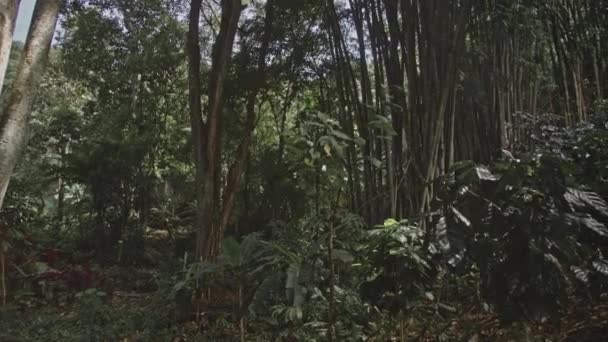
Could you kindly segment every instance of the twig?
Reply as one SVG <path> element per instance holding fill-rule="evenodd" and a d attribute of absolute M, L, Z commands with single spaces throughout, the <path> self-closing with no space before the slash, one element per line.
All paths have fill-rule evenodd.
<path fill-rule="evenodd" d="M 1 240 L 0 241 L 0 274 L 1 272 L 0 279 L 2 287 L 2 306 L 6 306 L 6 300 L 7 294 L 5 276 L 6 276 L 5 271 L 5 264 L 4 247 Z"/>
<path fill-rule="evenodd" d="M 2 289 L 1 296 L 2 294 L 2 306 L 6 305 L 7 290 L 6 283 L 6 275 L 5 252 L 5 241 L 7 240 L 8 232 L 8 227 L 4 225 L 0 225 L 0 281 Z"/>
<path fill-rule="evenodd" d="M 240 342 L 245 342 L 245 328 L 244 315 L 241 315 L 239 322 L 240 338 Z M 239 287 L 239 310 L 243 311 L 243 287 L 241 284 Z"/>
<path fill-rule="evenodd" d="M 328 340 L 331 342 L 335 341 L 335 278 L 334 255 L 334 234 L 333 213 L 330 213 L 329 222 L 329 227 L 328 252 L 330 271 L 329 284 L 330 288 L 329 305 L 329 321 Z"/>

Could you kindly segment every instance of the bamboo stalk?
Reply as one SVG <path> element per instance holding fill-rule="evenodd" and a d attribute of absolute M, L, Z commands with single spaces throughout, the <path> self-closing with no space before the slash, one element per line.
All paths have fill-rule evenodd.
<path fill-rule="evenodd" d="M 5 262 L 4 247 L 2 242 L 0 239 L 0 279 L 2 290 L 2 306 L 6 306 L 7 289 L 6 288 L 6 277 Z"/>

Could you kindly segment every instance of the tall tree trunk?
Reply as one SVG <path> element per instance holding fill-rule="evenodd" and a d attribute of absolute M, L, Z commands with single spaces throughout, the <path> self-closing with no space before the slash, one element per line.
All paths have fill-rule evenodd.
<path fill-rule="evenodd" d="M 209 96 L 207 119 L 203 129 L 205 142 L 203 147 L 203 172 L 202 221 L 197 240 L 197 255 L 204 260 L 213 260 L 219 254 L 224 231 L 220 223 L 220 174 L 221 152 L 221 120 L 224 95 L 224 85 L 229 63 L 233 49 L 233 45 L 242 8 L 241 0 L 222 0 L 222 14 L 218 36 L 214 44 L 210 77 Z"/>
<path fill-rule="evenodd" d="M 223 193 L 223 203 L 220 221 L 218 229 L 223 233 L 227 226 L 233 210 L 236 195 L 239 189 L 241 177 L 243 173 L 249 153 L 249 149 L 253 136 L 253 132 L 255 128 L 256 116 L 256 103 L 258 95 L 265 82 L 266 59 L 270 41 L 270 35 L 272 31 L 273 11 L 273 7 L 274 0 L 268 0 L 266 3 L 266 14 L 264 30 L 260 51 L 258 58 L 257 72 L 258 80 L 251 90 L 247 98 L 246 109 L 247 113 L 244 136 L 239 145 L 236 158 L 229 171 L 226 187 Z"/>
<path fill-rule="evenodd" d="M 12 43 L 14 30 L 19 7 L 20 0 L 0 0 L 0 92 L 2 91 L 5 76 L 8 65 Z"/>
<path fill-rule="evenodd" d="M 191 127 L 194 150 L 195 174 L 195 190 L 197 202 L 197 213 L 195 225 L 196 229 L 200 229 L 203 225 L 203 196 L 204 192 L 203 185 L 203 152 L 204 148 L 202 135 L 203 121 L 202 114 L 200 69 L 201 61 L 199 39 L 199 23 L 201 7 L 201 0 L 192 0 L 191 5 L 189 19 L 189 27 L 187 41 L 188 69 L 189 95 L 189 104 Z"/>
<path fill-rule="evenodd" d="M 44 0 L 36 3 L 27 39 L 10 96 L 0 119 L 0 207 L 1 209 L 9 181 L 18 157 L 19 152 L 24 143 L 29 118 L 35 94 L 47 61 L 53 35 L 61 6 L 61 0 Z"/>
<path fill-rule="evenodd" d="M 64 223 L 65 209 L 64 211 L 65 203 L 65 197 L 66 183 L 64 177 L 64 173 L 62 170 L 64 166 L 64 161 L 66 157 L 69 145 L 69 141 L 61 146 L 59 153 L 60 154 L 59 165 L 60 169 L 57 174 L 58 179 L 57 190 L 57 197 L 56 228 L 55 235 L 58 239 L 60 237 L 61 229 Z"/>

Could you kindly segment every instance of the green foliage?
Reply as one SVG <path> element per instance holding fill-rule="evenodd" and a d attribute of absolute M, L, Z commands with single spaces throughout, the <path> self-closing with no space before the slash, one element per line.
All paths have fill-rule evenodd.
<path fill-rule="evenodd" d="M 450 20 L 463 19 L 466 32 L 434 32 L 420 23 L 439 19 L 415 17 L 431 9 L 404 1 L 394 8 L 388 2 L 351 1 L 275 0 L 269 37 L 265 37 L 268 1 L 248 1 L 238 25 L 233 55 L 227 63 L 221 125 L 222 163 L 215 181 L 224 184 L 241 140 L 252 89 L 259 89 L 253 108 L 256 115 L 255 132 L 220 256 L 214 263 L 192 262 L 195 239 L 197 209 L 193 139 L 188 114 L 188 59 L 185 53 L 188 0 L 76 0 L 67 2 L 32 116 L 29 144 L 13 176 L 0 217 L 10 230 L 1 248 L 7 253 L 9 300 L 24 304 L 23 312 L 0 311 L 0 341 L 13 336 L 25 341 L 170 340 L 179 335 L 214 341 L 236 332 L 236 322 L 243 317 L 249 339 L 314 341 L 327 340 L 330 306 L 335 305 L 337 341 L 393 340 L 397 324 L 404 330 L 447 330 L 468 304 L 490 304 L 504 322 L 558 319 L 573 298 L 594 302 L 608 291 L 608 148 L 607 101 L 599 99 L 605 63 L 601 14 L 593 1 L 563 9 L 561 2 L 454 2 L 435 11 Z M 131 291 L 141 290 L 132 278 L 115 276 L 115 267 L 152 267 L 159 272 L 159 290 L 133 302 L 92 289 L 74 295 L 73 290 L 48 288 L 36 297 L 27 287 L 44 249 L 50 246 L 88 257 L 107 271 L 112 285 Z M 220 1 L 204 1 L 200 37 L 203 116 L 207 113 L 212 52 L 220 18 Z M 574 100 L 586 106 L 594 98 L 596 115 L 584 123 L 564 127 L 564 115 L 510 113 L 522 107 L 572 109 Z M 446 173 L 432 184 L 430 209 L 415 196 L 428 185 L 426 174 Z M 9 91 L 22 45 L 14 46 L 3 95 Z M 194 304 L 209 305 L 209 322 L 193 322 Z M 463 58 L 455 60 L 449 42 L 463 34 Z M 513 150 L 491 160 L 494 147 L 513 142 Z M 199 304 L 201 288 L 215 290 L 218 296 Z M 266 61 L 258 60 L 264 38 L 269 40 Z M 391 211 L 403 216 L 373 227 Z M 448 166 L 461 157 L 487 161 L 488 167 L 468 160 Z M 581 89 L 573 89 L 570 78 L 581 78 Z M 333 260 L 329 260 L 329 239 L 333 231 Z M 439 339 L 449 340 L 454 332 L 439 334 Z M 581 24 L 569 17 L 579 10 Z M 265 72 L 259 73 L 259 62 L 265 62 Z M 555 96 L 570 91 L 570 99 Z M 53 303 L 67 307 L 39 307 Z"/>
<path fill-rule="evenodd" d="M 4 341 L 99 341 L 129 339 L 145 341 L 165 341 L 180 333 L 179 329 L 169 327 L 174 320 L 171 314 L 174 310 L 170 303 L 156 298 L 144 302 L 138 302 L 135 307 L 126 303 L 122 305 L 110 305 L 109 295 L 96 289 L 90 289 L 77 294 L 77 303 L 72 311 L 66 312 L 61 308 L 43 308 L 31 319 L 25 319 L 22 313 L 6 309 L 0 309 L 0 338 Z"/>
<path fill-rule="evenodd" d="M 258 235 L 253 234 L 245 237 L 239 242 L 231 237 L 224 239 L 222 252 L 216 263 L 196 262 L 188 265 L 177 277 L 179 281 L 175 283 L 173 290 L 174 293 L 184 290 L 191 291 L 201 288 L 212 288 L 230 289 L 237 292 L 239 287 L 247 287 L 255 290 L 278 262 L 270 252 L 267 246 L 259 240 Z"/>
<path fill-rule="evenodd" d="M 345 187 L 347 176 L 343 166 L 347 159 L 348 149 L 355 144 L 365 144 L 365 142 L 348 135 L 341 129 L 339 122 L 322 112 L 309 109 L 300 113 L 298 130 L 290 134 L 290 143 L 287 147 L 290 153 L 290 161 L 297 166 L 298 180 L 302 182 L 302 187 L 310 192 L 314 191 L 317 193 L 310 193 L 312 198 L 322 199 L 318 197 L 320 189 L 326 190 L 330 195 L 339 189 Z M 332 205 L 328 203 L 316 203 L 316 205 Z"/>
<path fill-rule="evenodd" d="M 329 275 L 327 243 L 330 220 L 329 216 L 310 215 L 297 224 L 282 227 L 284 236 L 270 241 L 262 241 L 257 234 L 245 236 L 241 241 L 229 237 L 224 241 L 222 253 L 215 263 L 193 263 L 174 277 L 175 283 L 171 290 L 171 298 L 178 298 L 184 290 L 188 298 L 199 288 L 208 288 L 235 293 L 242 289 L 244 306 L 240 309 L 227 302 L 223 303 L 233 307 L 227 311 L 251 320 L 260 320 L 266 323 L 275 336 L 291 337 L 306 340 L 326 339 L 329 305 L 327 284 Z M 357 250 L 360 246 L 361 219 L 347 212 L 340 212 L 333 218 L 337 235 L 336 239 L 335 260 L 339 283 L 335 286 L 337 311 L 341 318 L 337 328 L 338 337 L 347 340 L 365 340 L 376 328 L 376 323 L 368 321 L 368 311 L 375 311 L 379 318 L 383 315 L 360 298 L 358 284 L 362 271 L 355 266 Z"/>
<path fill-rule="evenodd" d="M 67 236 L 79 242 L 80 247 L 117 255 L 117 241 L 125 241 L 124 260 L 141 260 L 143 256 L 143 234 L 149 227 L 160 228 L 152 213 L 165 206 L 180 207 L 193 195 L 173 196 L 167 201 L 168 192 L 185 187 L 191 176 L 186 139 L 181 137 L 188 118 L 177 114 L 186 104 L 179 92 L 185 78 L 175 77 L 185 67 L 182 46 L 183 28 L 175 18 L 178 5 L 151 0 L 137 3 L 108 1 L 94 2 L 71 2 L 62 23 L 63 29 L 58 36 L 58 44 L 53 52 L 50 68 L 43 81 L 33 116 L 32 135 L 24 163 L 20 164 L 17 174 L 27 174 L 27 181 L 37 186 L 35 194 L 41 198 L 45 215 L 54 221 L 52 225 L 42 225 L 38 228 Z M 115 20 L 116 13 L 122 13 L 122 20 Z"/>
<path fill-rule="evenodd" d="M 359 253 L 365 256 L 361 263 L 370 269 L 367 278 L 362 285 L 362 294 L 365 299 L 384 309 L 396 314 L 403 310 L 408 310 L 412 302 L 423 296 L 435 280 L 436 268 L 429 252 L 424 247 L 424 231 L 419 227 L 406 221 L 399 222 L 393 219 L 387 219 L 384 224 L 368 232 L 369 236 L 363 244 Z"/>
<path fill-rule="evenodd" d="M 442 214 L 436 226 L 437 244 L 451 256 L 450 263 L 454 267 L 460 262 L 471 262 L 479 272 L 482 295 L 487 302 L 493 305 L 505 321 L 532 319 L 558 319 L 568 303 L 568 285 L 576 279 L 588 290 L 601 288 L 606 275 L 593 266 L 604 264 L 608 230 L 605 225 L 607 202 L 596 193 L 569 187 L 574 185 L 572 175 L 572 160 L 564 156 L 568 149 L 549 143 L 543 146 L 559 149 L 557 154 L 545 150 L 527 159 L 517 160 L 508 155 L 508 160 L 497 163 L 492 170 L 472 163 L 460 163 L 440 182 L 443 190 L 438 199 Z M 586 166 L 582 164 L 576 168 L 583 171 Z M 586 141 L 585 136 L 576 141 Z M 552 141 L 555 136 L 545 137 Z"/>

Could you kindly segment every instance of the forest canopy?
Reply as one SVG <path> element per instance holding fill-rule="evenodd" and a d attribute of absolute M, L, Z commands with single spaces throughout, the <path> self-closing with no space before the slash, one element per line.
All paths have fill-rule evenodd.
<path fill-rule="evenodd" d="M 157 341 L 601 341 L 608 331 L 608 0 L 36 0 L 26 42 L 12 42 L 20 0 L 0 1 L 0 341 Z"/>

